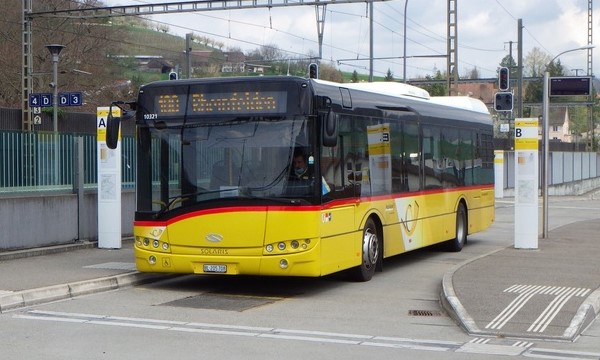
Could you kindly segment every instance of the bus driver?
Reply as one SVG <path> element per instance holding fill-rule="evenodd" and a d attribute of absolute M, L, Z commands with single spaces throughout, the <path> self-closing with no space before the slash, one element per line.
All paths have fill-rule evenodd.
<path fill-rule="evenodd" d="M 292 161 L 292 172 L 290 175 L 290 180 L 311 180 L 312 176 L 307 163 L 306 155 L 302 151 L 296 150 Z"/>

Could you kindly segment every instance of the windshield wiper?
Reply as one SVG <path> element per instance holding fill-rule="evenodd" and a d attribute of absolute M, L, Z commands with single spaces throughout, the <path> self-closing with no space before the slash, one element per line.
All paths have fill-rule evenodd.
<path fill-rule="evenodd" d="M 183 194 L 170 198 L 169 202 L 162 207 L 157 213 L 152 216 L 157 219 L 171 209 L 172 206 L 178 202 L 183 201 L 188 199 L 186 198 L 193 196 L 209 194 L 216 193 L 231 191 L 233 189 L 225 189 L 213 190 L 201 189 L 201 190 L 194 192 Z"/>

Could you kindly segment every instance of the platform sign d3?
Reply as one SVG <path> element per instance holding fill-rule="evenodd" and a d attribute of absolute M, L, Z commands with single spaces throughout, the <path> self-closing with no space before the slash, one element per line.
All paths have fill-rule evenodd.
<path fill-rule="evenodd" d="M 538 187 L 539 162 L 538 147 L 539 142 L 538 129 L 538 118 L 517 118 L 515 122 L 515 211 L 515 239 L 514 247 L 518 249 L 537 249 L 539 232 Z"/>
<path fill-rule="evenodd" d="M 121 147 L 119 143 L 115 149 L 110 149 L 106 144 L 106 125 L 109 112 L 109 107 L 97 107 L 97 158 L 98 180 L 98 248 L 121 248 L 121 240 L 122 236 L 121 227 Z M 113 116 L 120 116 L 120 108 L 112 107 Z"/>

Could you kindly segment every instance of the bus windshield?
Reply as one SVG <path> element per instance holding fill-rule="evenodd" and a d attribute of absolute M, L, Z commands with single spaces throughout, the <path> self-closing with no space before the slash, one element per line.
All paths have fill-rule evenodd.
<path fill-rule="evenodd" d="M 245 198 L 279 200 L 311 197 L 314 193 L 314 179 L 306 177 L 299 183 L 294 173 L 294 156 L 300 154 L 307 160 L 307 166 L 314 167 L 314 157 L 310 155 L 311 146 L 307 134 L 309 127 L 309 118 L 305 116 L 295 117 L 278 116 L 274 117 L 238 117 L 216 119 L 208 117 L 182 122 L 155 122 L 153 126 L 142 127 L 139 134 L 141 143 L 148 139 L 144 152 L 148 155 L 140 158 L 138 173 L 138 184 L 147 184 L 138 188 L 138 211 L 165 214 L 175 209 L 189 207 L 203 202 Z"/>

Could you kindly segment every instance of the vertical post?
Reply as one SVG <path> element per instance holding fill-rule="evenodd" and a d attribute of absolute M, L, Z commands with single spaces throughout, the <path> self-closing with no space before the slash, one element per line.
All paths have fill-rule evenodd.
<path fill-rule="evenodd" d="M 517 78 L 517 90 L 518 94 L 517 101 L 517 112 L 516 117 L 522 117 L 523 115 L 523 65 L 523 30 L 522 19 L 518 19 L 518 41 L 517 45 L 518 51 L 518 58 L 517 69 L 518 73 Z"/>
<path fill-rule="evenodd" d="M 408 0 L 405 0 L 404 11 L 404 22 L 403 27 L 404 25 L 403 40 L 403 53 L 404 51 L 403 58 L 403 82 L 406 83 L 407 81 L 406 73 L 407 47 L 407 23 L 406 25 L 407 19 L 407 10 Z"/>
<path fill-rule="evenodd" d="M 515 121 L 515 194 L 515 228 L 514 247 L 518 249 L 538 249 L 539 226 L 538 205 L 539 204 L 537 191 L 538 187 L 539 164 L 538 159 L 538 120 L 534 118 L 523 119 L 518 117 Z"/>
<path fill-rule="evenodd" d="M 504 150 L 494 150 L 494 174 L 495 194 L 495 198 L 500 199 L 504 197 L 504 191 L 503 193 L 504 185 Z"/>
<path fill-rule="evenodd" d="M 546 68 L 544 73 L 543 84 L 543 100 L 542 123 L 543 150 L 542 173 L 542 178 L 541 182 L 542 188 L 542 238 L 546 239 L 548 235 L 548 190 L 549 168 L 548 164 L 549 150 L 549 73 Z"/>
<path fill-rule="evenodd" d="M 58 125 L 58 62 L 60 53 L 65 46 L 58 44 L 45 45 L 52 57 L 53 73 L 53 80 L 51 84 L 53 88 L 53 98 L 52 102 L 53 106 L 53 123 L 54 149 L 54 184 L 59 186 L 59 148 Z"/>
<path fill-rule="evenodd" d="M 369 7 L 370 29 L 370 45 L 369 66 L 369 77 L 368 81 L 373 83 L 373 59 L 374 55 L 373 44 L 373 37 L 374 39 L 373 32 L 374 12 L 374 8 L 373 1 L 369 1 Z"/>
<path fill-rule="evenodd" d="M 58 53 L 54 54 L 53 52 L 52 56 L 53 74 L 52 88 L 53 86 L 53 102 L 52 100 L 53 108 L 53 130 L 55 137 L 58 132 L 57 120 L 58 118 Z"/>
<path fill-rule="evenodd" d="M 108 107 L 98 107 L 97 112 L 97 155 L 98 177 L 98 248 L 105 248 L 116 249 L 122 247 L 121 214 L 121 141 L 117 141 L 117 147 L 113 149 L 108 148 L 106 144 L 106 126 L 110 108 Z M 112 107 L 112 116 L 119 117 L 121 113 L 119 108 Z"/>
<path fill-rule="evenodd" d="M 186 51 L 185 49 L 187 65 L 186 74 L 186 76 L 189 80 L 192 76 L 192 70 L 191 57 L 192 45 L 191 47 L 193 33 L 187 33 L 186 36 Z"/>
<path fill-rule="evenodd" d="M 78 239 L 84 238 L 85 223 L 84 218 L 85 210 L 84 193 L 84 141 L 82 136 L 78 136 L 74 138 L 75 144 L 75 173 L 73 185 L 76 191 L 78 208 L 77 212 L 78 216 Z"/>

